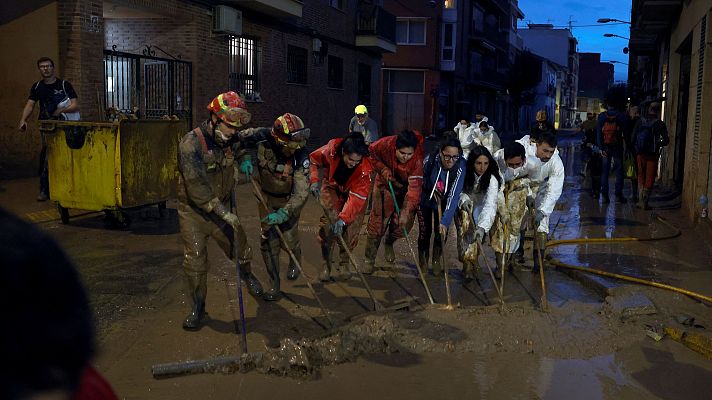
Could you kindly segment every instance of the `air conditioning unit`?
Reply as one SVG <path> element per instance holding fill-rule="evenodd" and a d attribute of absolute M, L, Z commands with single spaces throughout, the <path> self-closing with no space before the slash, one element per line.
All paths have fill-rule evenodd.
<path fill-rule="evenodd" d="M 224 5 L 214 6 L 213 15 L 213 32 L 217 33 L 234 35 L 238 36 L 242 34 L 242 15 L 241 11 L 235 9 Z"/>

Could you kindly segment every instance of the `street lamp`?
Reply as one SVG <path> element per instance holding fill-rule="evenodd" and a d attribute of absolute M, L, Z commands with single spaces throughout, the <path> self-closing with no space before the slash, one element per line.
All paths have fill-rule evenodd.
<path fill-rule="evenodd" d="M 625 21 L 612 18 L 601 18 L 597 20 L 598 23 L 602 23 L 617 22 L 621 23 L 632 24 L 628 21 Z"/>
<path fill-rule="evenodd" d="M 606 37 L 615 37 L 622 38 L 626 40 L 630 40 L 630 38 L 622 36 L 615 34 L 608 33 L 604 33 L 603 36 Z"/>

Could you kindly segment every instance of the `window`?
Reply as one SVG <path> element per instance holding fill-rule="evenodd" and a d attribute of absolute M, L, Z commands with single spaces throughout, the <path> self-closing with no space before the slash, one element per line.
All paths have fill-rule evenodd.
<path fill-rule="evenodd" d="M 307 71 L 308 53 L 306 49 L 295 46 L 288 45 L 287 54 L 287 82 L 290 83 L 307 84 Z"/>
<path fill-rule="evenodd" d="M 327 83 L 329 88 L 343 89 L 343 59 L 335 56 L 330 55 L 328 58 L 328 81 Z"/>
<path fill-rule="evenodd" d="M 443 26 L 443 38 L 442 55 L 441 59 L 444 61 L 453 61 L 454 59 L 455 38 L 454 37 L 454 24 L 450 23 L 444 23 Z"/>
<path fill-rule="evenodd" d="M 329 0 L 330 6 L 337 9 L 342 10 L 343 10 L 345 0 Z"/>
<path fill-rule="evenodd" d="M 448 9 L 452 9 L 456 8 L 456 0 L 445 0 L 445 8 Z"/>
<path fill-rule="evenodd" d="M 398 19 L 396 27 L 396 42 L 400 45 L 425 45 L 425 19 Z"/>
<path fill-rule="evenodd" d="M 384 70 L 384 85 L 388 93 L 424 93 L 424 71 L 394 70 Z"/>
<path fill-rule="evenodd" d="M 241 94 L 248 100 L 255 100 L 259 99 L 259 76 L 261 52 L 261 48 L 258 40 L 253 38 L 243 37 L 231 37 L 229 44 L 229 88 Z"/>
<path fill-rule="evenodd" d="M 482 32 L 484 29 L 484 23 L 485 17 L 483 9 L 477 6 L 472 6 L 472 32 Z"/>
<path fill-rule="evenodd" d="M 470 74 L 473 79 L 479 79 L 482 73 L 482 53 L 475 51 L 471 51 L 470 56 Z"/>

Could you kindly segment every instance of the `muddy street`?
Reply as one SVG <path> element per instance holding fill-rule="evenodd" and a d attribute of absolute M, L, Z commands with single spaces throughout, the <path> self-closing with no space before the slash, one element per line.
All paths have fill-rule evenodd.
<path fill-rule="evenodd" d="M 460 397 L 498 399 L 706 399 L 712 391 L 712 359 L 667 336 L 656 342 L 651 333 L 668 327 L 712 339 L 712 305 L 678 293 L 549 266 L 545 271 L 549 312 L 540 311 L 540 276 L 521 268 L 505 275 L 503 306 L 485 267 L 473 281 L 464 281 L 456 254 L 455 233 L 451 232 L 446 245 L 454 310 L 445 309 L 446 289 L 443 277 L 425 276 L 437 305 L 429 305 L 405 240 L 395 243 L 396 264 L 387 268 L 380 249 L 375 273 L 366 277 L 378 301 L 387 307 L 406 299 L 411 309 L 375 313 L 367 291 L 356 275 L 347 281 L 317 282 L 321 256 L 316 238 L 320 208 L 311 198 L 304 207 L 300 227 L 303 267 L 336 325 L 331 327 L 301 277 L 294 282 L 282 278 L 284 297 L 275 303 L 252 297 L 244 289 L 248 354 L 241 361 L 213 373 L 154 379 L 150 369 L 155 364 L 240 356 L 239 319 L 235 265 L 222 255 L 214 241 L 209 243 L 210 270 L 208 278 L 207 323 L 199 332 L 185 332 L 180 326 L 189 306 L 184 297 L 181 268 L 182 254 L 176 206 L 170 202 L 163 218 L 155 207 L 128 211 L 132 224 L 122 228 L 107 226 L 103 214 L 71 210 L 70 224 L 62 224 L 52 204 L 31 201 L 36 179 L 2 181 L 0 206 L 34 222 L 55 237 L 76 264 L 91 298 L 100 348 L 95 364 L 123 399 L 205 399 L 282 397 L 362 399 L 365 394 L 376 398 L 413 399 Z M 661 237 L 680 235 L 667 240 L 569 244 L 549 248 L 546 257 L 563 263 L 598 269 L 680 287 L 708 296 L 712 295 L 712 245 L 710 232 L 691 226 L 663 197 L 650 199 L 656 214 L 637 209 L 631 204 L 603 204 L 589 195 L 581 177 L 576 145 L 578 138 L 563 139 L 559 148 L 567 170 L 566 187 L 551 219 L 551 240 L 582 238 Z M 253 270 L 263 284 L 270 282 L 259 252 L 259 218 L 249 183 L 238 189 L 239 213 L 253 251 Z M 365 244 L 364 235 L 353 255 L 362 262 Z M 527 265 L 532 266 L 530 237 L 526 244 Z M 286 274 L 287 254 L 281 254 L 282 274 Z M 494 254 L 487 248 L 488 261 L 494 266 Z"/>

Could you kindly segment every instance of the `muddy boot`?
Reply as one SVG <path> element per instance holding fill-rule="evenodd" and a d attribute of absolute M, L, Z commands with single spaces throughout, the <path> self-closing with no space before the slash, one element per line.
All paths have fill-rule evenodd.
<path fill-rule="evenodd" d="M 540 265 L 540 258 L 543 263 L 546 243 L 548 239 L 548 234 L 545 232 L 536 232 L 534 240 L 533 252 L 534 266 L 532 270 L 533 273 L 538 273 L 540 267 L 545 267 L 542 265 Z"/>
<path fill-rule="evenodd" d="M 494 275 L 496 279 L 501 279 L 502 275 L 502 272 L 504 268 L 504 258 L 507 256 L 502 253 L 500 253 L 496 252 L 495 254 L 496 266 L 493 272 Z"/>
<path fill-rule="evenodd" d="M 515 261 L 520 265 L 524 265 L 526 261 L 525 260 L 524 250 L 525 240 L 525 235 L 526 231 L 522 230 L 520 233 L 519 243 L 519 247 L 514 254 L 515 255 L 511 258 Z"/>
<path fill-rule="evenodd" d="M 442 265 L 442 249 L 439 248 L 434 246 L 433 251 L 432 271 L 434 276 L 442 276 L 443 272 Z"/>
<path fill-rule="evenodd" d="M 198 274 L 200 275 L 189 276 L 185 275 L 185 280 L 188 292 L 192 303 L 191 312 L 186 317 L 182 325 L 184 330 L 199 330 L 205 317 L 205 300 L 207 292 L 207 274 Z"/>
<path fill-rule="evenodd" d="M 331 246 L 327 245 L 322 245 L 321 248 L 323 261 L 322 270 L 319 276 L 320 281 L 327 282 L 331 280 Z"/>
<path fill-rule="evenodd" d="M 336 279 L 340 281 L 346 281 L 350 279 L 351 275 L 349 267 L 350 265 L 350 260 L 347 253 L 341 248 L 340 256 L 340 260 L 339 264 L 337 268 L 338 273 Z"/>
<path fill-rule="evenodd" d="M 381 239 L 377 237 L 372 236 L 368 236 L 367 239 L 364 257 L 363 269 L 362 272 L 366 274 L 370 274 L 373 272 L 375 265 L 375 259 L 377 255 L 379 245 Z"/>
<path fill-rule="evenodd" d="M 388 242 L 390 241 L 386 240 L 384 246 L 384 257 L 387 263 L 391 265 L 392 266 L 395 261 L 395 254 L 393 246 L 393 242 Z"/>
<path fill-rule="evenodd" d="M 640 200 L 637 206 L 638 208 L 646 210 L 649 210 L 650 208 L 648 204 L 649 200 L 649 189 L 641 189 Z"/>
<path fill-rule="evenodd" d="M 254 296 L 258 297 L 262 295 L 264 291 L 262 286 L 258 279 L 250 272 L 245 272 L 250 270 L 249 263 L 241 265 L 240 269 L 242 274 L 241 277 L 245 283 L 250 294 Z"/>
<path fill-rule="evenodd" d="M 428 252 L 426 251 L 420 251 L 419 249 L 418 254 L 418 260 L 421 272 L 424 273 L 428 272 L 427 271 L 428 265 Z"/>
<path fill-rule="evenodd" d="M 300 271 L 297 267 L 293 260 L 292 261 L 290 256 L 290 261 L 287 273 L 287 279 L 290 280 L 295 280 L 299 277 L 300 273 Z M 301 261 L 301 250 L 299 249 L 293 249 L 293 253 L 294 253 L 296 259 Z"/>
<path fill-rule="evenodd" d="M 271 287 L 262 296 L 263 300 L 268 301 L 276 301 L 281 298 L 279 268 L 279 256 L 273 254 L 269 251 L 264 251 L 262 252 L 267 271 L 271 280 Z"/>

